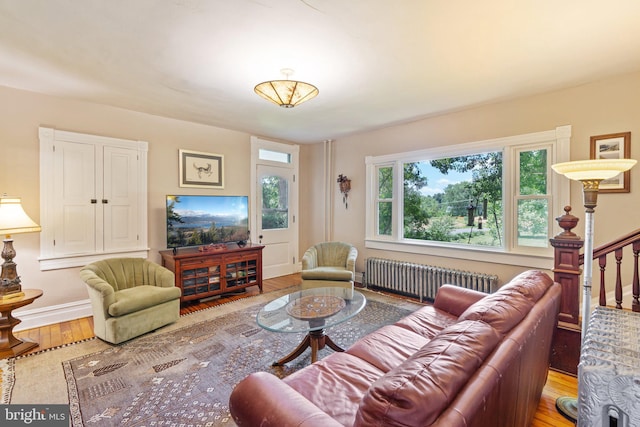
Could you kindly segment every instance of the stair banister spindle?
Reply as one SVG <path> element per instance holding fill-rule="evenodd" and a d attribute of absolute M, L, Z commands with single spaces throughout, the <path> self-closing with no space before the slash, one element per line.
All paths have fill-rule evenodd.
<path fill-rule="evenodd" d="M 600 281 L 599 304 L 601 306 L 607 306 L 606 299 L 605 275 L 607 260 L 607 255 L 605 254 L 598 257 L 599 262 L 600 274 Z"/>
<path fill-rule="evenodd" d="M 622 288 L 621 269 L 621 265 L 623 254 L 622 248 L 620 248 L 615 250 L 616 266 L 616 280 L 615 287 L 616 309 L 622 309 L 622 299 L 623 295 Z"/>
<path fill-rule="evenodd" d="M 636 312 L 640 312 L 640 303 L 639 299 L 640 295 L 640 289 L 639 266 L 638 261 L 640 250 L 640 240 L 636 240 L 638 241 L 633 242 L 634 266 L 632 289 L 633 298 L 632 305 L 632 311 Z"/>

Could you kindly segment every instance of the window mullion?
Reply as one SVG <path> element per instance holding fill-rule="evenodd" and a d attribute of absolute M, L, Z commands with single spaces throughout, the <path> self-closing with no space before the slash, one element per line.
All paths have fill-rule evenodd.
<path fill-rule="evenodd" d="M 513 149 L 503 149 L 503 177 L 503 213 L 504 221 L 503 228 L 505 247 L 506 251 L 512 251 L 516 245 L 517 227 L 517 211 L 514 205 L 517 204 L 517 192 L 519 187 L 518 180 L 518 173 L 519 169 L 518 162 L 514 160 L 516 156 Z"/>
<path fill-rule="evenodd" d="M 402 160 L 397 160 L 394 165 L 393 207 L 394 216 L 393 221 L 393 228 L 392 235 L 395 240 L 403 240 L 404 221 L 404 217 L 403 213 L 404 209 L 404 166 Z"/>

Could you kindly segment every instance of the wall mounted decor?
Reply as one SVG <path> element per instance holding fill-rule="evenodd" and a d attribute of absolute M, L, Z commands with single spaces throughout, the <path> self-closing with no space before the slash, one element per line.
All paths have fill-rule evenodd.
<path fill-rule="evenodd" d="M 610 159 L 630 159 L 630 144 L 631 132 L 623 132 L 611 134 L 594 136 L 590 137 L 590 158 L 603 160 Z M 626 193 L 630 192 L 630 170 L 617 175 L 616 177 L 602 181 L 599 186 L 599 193 Z"/>
<path fill-rule="evenodd" d="M 224 184 L 223 179 L 224 175 L 223 162 L 224 156 L 220 154 L 207 153 L 194 151 L 182 150 L 179 150 L 179 165 L 180 187 L 207 188 L 211 188 L 224 189 Z"/>
<path fill-rule="evenodd" d="M 345 208 L 348 208 L 348 194 L 351 188 L 351 180 L 344 175 L 340 174 L 337 180 L 338 184 L 339 182 L 339 187 L 340 191 L 343 195 L 343 203 L 345 204 Z"/>

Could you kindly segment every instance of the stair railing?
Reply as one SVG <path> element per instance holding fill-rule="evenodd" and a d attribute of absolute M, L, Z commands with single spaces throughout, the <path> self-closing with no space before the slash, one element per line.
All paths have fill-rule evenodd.
<path fill-rule="evenodd" d="M 632 291 L 631 311 L 640 312 L 640 284 L 638 258 L 640 251 L 640 229 L 636 230 L 609 243 L 600 246 L 594 249 L 593 255 L 593 259 L 598 261 L 600 272 L 600 282 L 599 305 L 603 306 L 607 306 L 606 286 L 605 275 L 607 263 L 607 256 L 613 253 L 616 261 L 615 302 L 615 308 L 619 309 L 623 309 L 623 289 L 621 269 L 624 248 L 630 246 L 633 253 L 633 278 L 631 283 Z M 584 260 L 584 254 L 581 254 L 579 259 L 581 266 Z"/>
<path fill-rule="evenodd" d="M 578 366 L 581 338 L 581 332 L 579 321 L 580 290 L 581 286 L 580 279 L 584 262 L 584 256 L 580 251 L 584 243 L 583 239 L 571 231 L 578 224 L 578 218 L 570 214 L 571 206 L 565 206 L 565 214 L 555 219 L 564 231 L 549 240 L 554 249 L 554 280 L 562 285 L 562 294 L 557 328 L 552 349 L 551 366 L 557 370 L 576 375 Z M 623 310 L 623 291 L 622 266 L 623 252 L 624 248 L 631 248 L 633 255 L 633 278 L 631 283 L 632 293 L 631 311 L 640 312 L 640 283 L 639 272 L 640 228 L 609 243 L 599 246 L 593 250 L 593 260 L 597 260 L 600 268 L 600 282 L 599 305 L 607 306 L 606 270 L 608 254 L 613 254 L 616 262 L 615 281 L 615 308 Z"/>

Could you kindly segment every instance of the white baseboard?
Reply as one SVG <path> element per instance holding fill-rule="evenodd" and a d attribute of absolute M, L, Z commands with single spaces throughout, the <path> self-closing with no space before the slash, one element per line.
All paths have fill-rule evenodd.
<path fill-rule="evenodd" d="M 87 299 L 81 301 L 46 307 L 28 310 L 19 310 L 12 315 L 22 321 L 13 329 L 16 331 L 35 328 L 76 319 L 93 315 L 90 301 Z"/>

